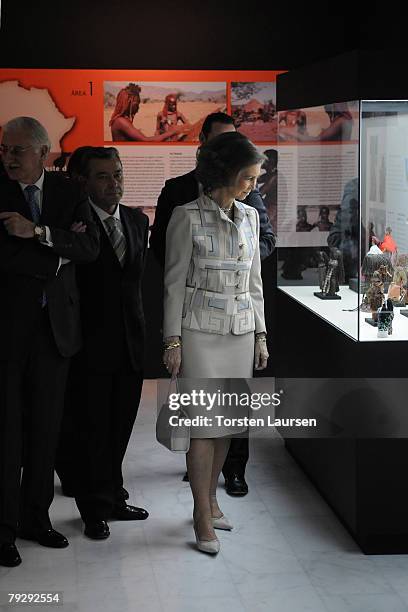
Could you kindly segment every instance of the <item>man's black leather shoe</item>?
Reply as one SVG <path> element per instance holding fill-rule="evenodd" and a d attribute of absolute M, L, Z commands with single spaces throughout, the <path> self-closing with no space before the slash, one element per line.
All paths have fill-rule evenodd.
<path fill-rule="evenodd" d="M 98 520 L 92 521 L 85 522 L 84 534 L 91 539 L 100 540 L 108 538 L 110 534 L 109 526 L 105 520 Z"/>
<path fill-rule="evenodd" d="M 148 518 L 149 514 L 145 509 L 125 504 L 114 507 L 112 514 L 112 518 L 119 520 L 144 520 Z"/>
<path fill-rule="evenodd" d="M 69 544 L 68 540 L 60 533 L 51 528 L 50 529 L 36 533 L 22 531 L 18 536 L 22 539 L 37 541 L 41 545 L 46 547 L 55 548 L 66 548 Z"/>
<path fill-rule="evenodd" d="M 128 498 L 129 500 L 129 492 L 123 487 L 120 488 L 118 495 L 118 499 L 126 501 Z"/>
<path fill-rule="evenodd" d="M 225 481 L 226 491 L 229 495 L 234 496 L 245 496 L 248 492 L 248 486 L 246 482 L 244 477 L 237 474 L 232 474 L 227 477 L 225 477 Z"/>
<path fill-rule="evenodd" d="M 15 544 L 4 543 L 0 545 L 0 565 L 7 567 L 14 567 L 20 565 L 22 561 Z"/>

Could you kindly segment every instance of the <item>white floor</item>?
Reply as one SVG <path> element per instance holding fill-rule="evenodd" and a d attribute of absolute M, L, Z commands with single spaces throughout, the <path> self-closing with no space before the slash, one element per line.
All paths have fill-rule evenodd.
<path fill-rule="evenodd" d="M 70 539 L 70 548 L 53 551 L 23 540 L 17 542 L 24 563 L 12 569 L 0 568 L 0 588 L 3 603 L 6 592 L 27 591 L 63 591 L 64 607 L 24 605 L 15 609 L 114 612 L 408 612 L 408 556 L 364 556 L 351 538 L 285 450 L 279 438 L 252 440 L 247 476 L 250 492 L 246 497 L 237 499 L 227 496 L 221 483 L 219 494 L 222 507 L 237 526 L 232 533 L 220 532 L 221 552 L 216 558 L 205 556 L 195 550 L 191 520 L 192 503 L 188 484 L 181 482 L 185 458 L 173 455 L 158 445 L 154 439 L 155 403 L 155 381 L 146 381 L 143 400 L 127 456 L 125 475 L 132 502 L 149 510 L 150 516 L 146 522 L 111 522 L 111 538 L 99 543 L 83 537 L 81 523 L 73 500 L 62 497 L 58 487 L 52 510 L 53 525 Z M 0 605 L 0 610 L 10 612 L 13 608 Z"/>

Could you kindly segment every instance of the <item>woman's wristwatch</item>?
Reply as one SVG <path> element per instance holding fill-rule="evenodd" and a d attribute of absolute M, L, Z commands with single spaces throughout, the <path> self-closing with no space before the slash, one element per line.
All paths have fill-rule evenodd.
<path fill-rule="evenodd" d="M 255 341 L 258 342 L 266 343 L 266 334 L 265 332 L 255 333 Z"/>

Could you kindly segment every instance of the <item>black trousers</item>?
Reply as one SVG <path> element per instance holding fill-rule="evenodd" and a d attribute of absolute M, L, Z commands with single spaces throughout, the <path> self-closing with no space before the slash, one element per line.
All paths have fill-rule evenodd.
<path fill-rule="evenodd" d="M 247 436 L 245 437 L 240 437 L 232 438 L 228 453 L 223 467 L 222 472 L 225 478 L 230 477 L 233 473 L 244 477 L 246 465 L 249 457 L 249 440 Z"/>
<path fill-rule="evenodd" d="M 53 475 L 55 455 L 63 410 L 64 393 L 69 363 L 69 359 L 61 356 L 57 349 L 52 332 L 47 308 L 43 308 L 35 334 L 19 358 L 0 362 L 0 543 L 11 543 L 15 540 L 18 528 L 35 533 L 50 528 L 49 509 L 53 499 L 54 490 Z M 21 478 L 21 466 L 24 471 Z"/>
<path fill-rule="evenodd" d="M 109 518 L 116 503 L 120 503 L 123 499 L 120 494 L 123 485 L 122 464 L 137 413 L 141 395 L 143 380 L 142 372 L 132 371 L 131 367 L 108 373 L 96 372 L 83 367 L 77 361 L 71 369 L 67 388 L 64 425 L 61 438 L 60 473 L 63 478 L 65 461 L 65 474 L 73 484 L 77 506 L 84 521 L 95 520 L 105 520 Z M 70 445 L 72 453 L 70 461 L 67 451 Z"/>

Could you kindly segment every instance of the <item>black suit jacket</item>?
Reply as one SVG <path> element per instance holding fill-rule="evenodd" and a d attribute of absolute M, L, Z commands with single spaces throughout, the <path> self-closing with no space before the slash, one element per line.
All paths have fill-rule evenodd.
<path fill-rule="evenodd" d="M 56 174 L 46 172 L 44 177 L 41 224 L 49 226 L 53 247 L 42 245 L 34 238 L 28 239 L 9 236 L 2 221 L 0 224 L 0 319 L 2 326 L 0 346 L 0 360 L 19 358 L 23 355 L 41 314 L 43 292 L 45 291 L 51 326 L 57 347 L 61 355 L 68 357 L 78 351 L 81 345 L 81 334 L 79 314 L 79 299 L 75 276 L 75 263 L 91 261 L 97 257 L 99 249 L 99 232 L 92 218 L 88 202 L 80 199 L 77 187 L 67 179 Z M 31 220 L 30 210 L 18 182 L 3 177 L 0 182 L 0 211 L 15 211 Z M 69 230 L 73 221 L 83 221 L 87 226 L 86 233 L 76 233 Z M 71 260 L 58 270 L 60 256 Z"/>
<path fill-rule="evenodd" d="M 159 262 L 164 266 L 165 254 L 166 230 L 173 211 L 176 206 L 183 205 L 196 199 L 199 195 L 199 188 L 194 169 L 187 174 L 167 180 L 160 194 L 157 205 L 155 219 L 151 232 L 150 245 L 154 252 Z M 243 202 L 257 209 L 259 215 L 260 225 L 260 249 L 261 259 L 264 259 L 271 254 L 275 246 L 276 239 L 269 220 L 262 197 L 256 188 L 247 197 Z"/>
<path fill-rule="evenodd" d="M 129 364 L 135 370 L 142 370 L 145 328 L 141 288 L 141 284 L 144 266 L 148 235 L 148 217 L 139 210 L 119 205 L 120 215 L 127 246 L 125 264 L 122 268 L 99 218 L 93 210 L 94 218 L 100 229 L 100 254 L 94 262 L 76 267 L 81 301 L 81 315 L 84 341 L 82 349 L 77 358 L 78 365 L 100 372 L 112 372 Z"/>

